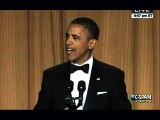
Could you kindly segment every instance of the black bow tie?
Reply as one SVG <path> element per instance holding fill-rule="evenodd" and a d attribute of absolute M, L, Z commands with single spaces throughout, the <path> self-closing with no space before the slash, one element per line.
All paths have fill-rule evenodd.
<path fill-rule="evenodd" d="M 78 66 L 71 64 L 71 73 L 73 73 L 78 70 L 82 70 L 83 72 L 88 73 L 89 68 L 89 64 L 86 64 L 82 66 Z"/>

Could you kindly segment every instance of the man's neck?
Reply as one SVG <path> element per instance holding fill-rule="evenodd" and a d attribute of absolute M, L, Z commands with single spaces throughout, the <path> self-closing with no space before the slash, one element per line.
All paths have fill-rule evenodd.
<path fill-rule="evenodd" d="M 92 58 L 93 60 L 93 56 L 91 55 L 86 61 L 80 64 L 78 63 L 72 62 L 74 61 L 71 62 L 72 64 L 80 66 L 85 64 L 88 63 Z"/>

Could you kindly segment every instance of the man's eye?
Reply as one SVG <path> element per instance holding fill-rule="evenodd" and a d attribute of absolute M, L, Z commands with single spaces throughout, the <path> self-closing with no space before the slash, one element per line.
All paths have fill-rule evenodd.
<path fill-rule="evenodd" d="M 70 38 L 69 37 L 69 35 L 66 35 L 66 39 Z"/>
<path fill-rule="evenodd" d="M 73 36 L 73 39 L 76 39 L 74 40 L 78 39 L 79 41 L 80 37 L 78 36 Z"/>

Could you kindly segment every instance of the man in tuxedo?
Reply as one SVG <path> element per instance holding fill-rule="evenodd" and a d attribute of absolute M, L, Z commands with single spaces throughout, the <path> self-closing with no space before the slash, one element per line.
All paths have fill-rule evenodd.
<path fill-rule="evenodd" d="M 50 68 L 44 71 L 43 78 L 39 95 L 38 101 L 34 108 L 36 110 L 45 110 L 49 109 L 58 110 L 112 110 L 118 110 L 122 109 L 125 110 L 129 110 L 132 108 L 126 91 L 126 86 L 124 80 L 124 72 L 118 68 L 105 63 L 99 61 L 93 57 L 92 52 L 97 43 L 99 35 L 99 28 L 97 24 L 93 20 L 89 18 L 82 17 L 76 19 L 71 22 L 66 33 L 66 51 L 68 62 L 63 63 Z M 85 92 L 81 92 L 81 96 L 78 90 L 82 88 Z M 84 84 L 77 89 L 80 84 L 80 80 Z M 82 105 L 78 106 L 80 102 L 81 99 Z"/>

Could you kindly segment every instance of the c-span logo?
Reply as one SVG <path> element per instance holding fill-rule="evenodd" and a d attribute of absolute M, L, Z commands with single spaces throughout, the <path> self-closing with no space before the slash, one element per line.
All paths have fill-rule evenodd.
<path fill-rule="evenodd" d="M 153 10 L 132 10 L 131 18 L 153 18 Z"/>
<path fill-rule="evenodd" d="M 139 95 L 131 95 L 131 100 L 135 100 L 136 102 L 143 103 L 151 103 L 152 101 L 152 95 L 146 95 L 143 94 Z"/>

